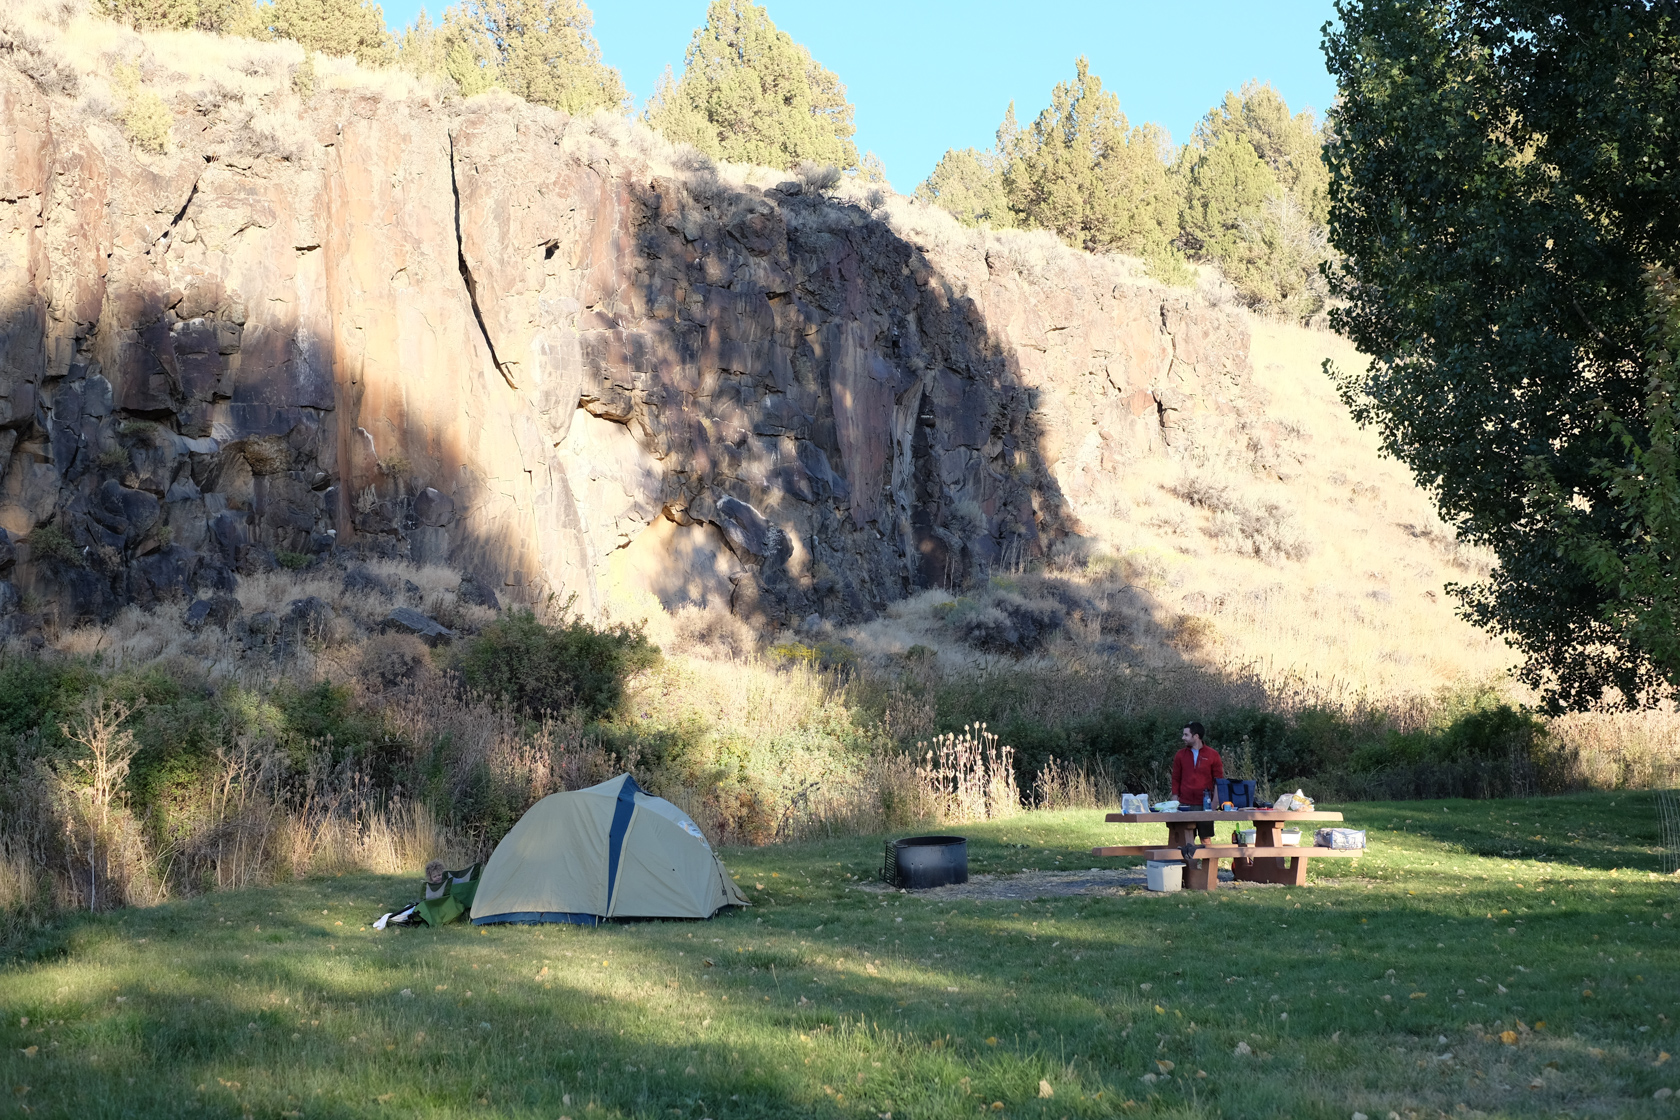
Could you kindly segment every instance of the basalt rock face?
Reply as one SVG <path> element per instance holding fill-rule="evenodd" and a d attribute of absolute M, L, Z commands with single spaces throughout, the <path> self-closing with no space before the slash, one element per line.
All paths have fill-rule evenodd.
<path fill-rule="evenodd" d="M 1246 327 L 1191 295 L 1134 282 L 1121 265 L 1020 238 L 918 237 L 864 204 L 825 197 L 790 182 L 767 188 L 727 184 L 709 171 L 658 171 L 564 116 L 498 96 L 453 104 L 332 91 L 299 110 L 307 142 L 273 153 L 209 107 L 167 157 L 138 155 L 111 125 L 83 118 L 0 65 L 0 523 L 18 548 L 19 577 L 68 619 L 235 586 L 237 574 L 291 555 L 356 549 L 453 564 L 503 600 L 532 601 L 553 592 L 598 605 L 609 581 L 647 589 L 666 603 L 718 603 L 763 624 L 864 617 L 904 594 L 1043 556 L 1078 528 L 1068 497 L 1112 482 L 1135 457 L 1222 438 L 1249 394 Z"/>

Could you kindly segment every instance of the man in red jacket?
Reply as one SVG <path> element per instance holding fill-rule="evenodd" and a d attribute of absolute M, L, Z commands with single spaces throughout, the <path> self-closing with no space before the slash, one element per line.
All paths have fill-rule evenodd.
<path fill-rule="evenodd" d="M 1216 751 L 1203 742 L 1204 726 L 1198 722 L 1191 722 L 1182 729 L 1182 741 L 1186 744 L 1176 755 L 1172 766 L 1171 785 L 1173 797 L 1179 801 L 1181 808 L 1200 811 L 1205 792 L 1211 795 L 1215 790 L 1215 780 L 1224 777 L 1222 759 Z M 1204 839 L 1211 837 L 1214 831 L 1211 821 L 1197 824 L 1197 836 Z"/>

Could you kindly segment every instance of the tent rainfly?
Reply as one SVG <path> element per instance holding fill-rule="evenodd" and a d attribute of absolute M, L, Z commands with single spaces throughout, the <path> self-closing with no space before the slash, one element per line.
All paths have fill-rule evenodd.
<path fill-rule="evenodd" d="M 530 809 L 497 846 L 484 869 L 472 907 L 472 924 L 517 923 L 562 923 L 590 925 L 613 918 L 710 918 L 720 907 L 750 905 L 695 824 L 672 803 L 643 792 L 626 773 L 590 788 L 547 796 Z"/>

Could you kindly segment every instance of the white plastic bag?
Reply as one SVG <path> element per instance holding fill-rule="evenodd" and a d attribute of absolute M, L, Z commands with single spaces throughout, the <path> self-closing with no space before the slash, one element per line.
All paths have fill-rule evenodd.
<path fill-rule="evenodd" d="M 1338 850 L 1357 850 L 1366 848 L 1366 831 L 1346 828 L 1321 828 L 1315 832 L 1315 846 Z"/>
<path fill-rule="evenodd" d="M 1120 811 L 1125 814 L 1145 813 L 1149 811 L 1148 794 L 1122 794 L 1121 807 Z"/>
<path fill-rule="evenodd" d="M 1302 790 L 1298 789 L 1292 794 L 1284 794 L 1275 801 L 1273 808 L 1277 811 L 1310 811 L 1314 808 L 1312 800 L 1306 796 Z"/>

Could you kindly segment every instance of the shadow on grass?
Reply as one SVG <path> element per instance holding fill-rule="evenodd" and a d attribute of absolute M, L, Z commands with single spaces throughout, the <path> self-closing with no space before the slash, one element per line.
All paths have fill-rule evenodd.
<path fill-rule="evenodd" d="M 1655 792 L 1624 791 L 1614 794 L 1583 793 L 1516 799 L 1352 804 L 1344 809 L 1360 821 L 1440 844 L 1473 856 L 1548 863 L 1601 870 L 1619 869 L 1661 871 L 1659 823 Z"/>

